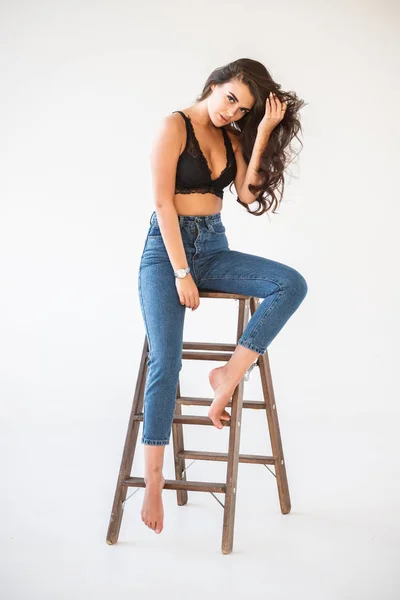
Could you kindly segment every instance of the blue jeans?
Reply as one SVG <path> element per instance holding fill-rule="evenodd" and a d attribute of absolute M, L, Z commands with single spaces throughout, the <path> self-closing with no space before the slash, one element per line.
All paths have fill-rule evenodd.
<path fill-rule="evenodd" d="M 204 216 L 178 216 L 180 228 L 188 265 L 198 289 L 202 289 L 255 296 L 263 300 L 249 321 L 238 343 L 260 354 L 264 354 L 268 346 L 306 296 L 308 288 L 304 277 L 292 267 L 266 258 L 230 249 L 220 213 Z M 176 402 L 176 393 L 182 362 L 183 330 L 186 307 L 181 304 L 176 287 L 173 268 L 168 256 L 157 220 L 157 214 L 153 212 L 139 267 L 138 287 L 141 308 L 149 346 L 148 365 L 144 395 L 144 411 L 142 444 L 165 445 L 169 444 Z"/>

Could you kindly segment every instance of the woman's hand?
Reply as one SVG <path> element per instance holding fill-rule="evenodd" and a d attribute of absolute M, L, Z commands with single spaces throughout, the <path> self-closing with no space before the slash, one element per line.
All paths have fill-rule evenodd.
<path fill-rule="evenodd" d="M 189 273 L 183 278 L 176 278 L 175 281 L 177 290 L 181 304 L 193 310 L 197 309 L 199 305 L 199 292 L 191 274 Z"/>
<path fill-rule="evenodd" d="M 277 96 L 271 92 L 269 96 L 266 101 L 266 109 L 265 114 L 263 118 L 259 124 L 257 131 L 260 132 L 270 134 L 273 130 L 279 123 L 284 117 L 287 106 L 286 102 L 281 103 Z"/>

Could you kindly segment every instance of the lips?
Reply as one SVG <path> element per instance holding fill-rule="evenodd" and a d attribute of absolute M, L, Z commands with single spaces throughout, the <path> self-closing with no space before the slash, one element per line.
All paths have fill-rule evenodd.
<path fill-rule="evenodd" d="M 225 123 L 226 123 L 229 121 L 226 119 L 219 113 L 220 116 Z"/>

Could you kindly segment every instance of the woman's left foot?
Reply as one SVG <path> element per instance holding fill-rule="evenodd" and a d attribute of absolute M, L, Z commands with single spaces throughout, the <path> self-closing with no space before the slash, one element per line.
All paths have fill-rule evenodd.
<path fill-rule="evenodd" d="M 222 420 L 226 421 L 230 421 L 230 414 L 225 409 L 231 398 L 236 386 L 232 382 L 227 376 L 223 366 L 213 369 L 209 374 L 209 381 L 215 393 L 213 401 L 208 411 L 208 416 L 212 421 L 214 425 L 221 430 L 223 426 L 221 422 Z"/>

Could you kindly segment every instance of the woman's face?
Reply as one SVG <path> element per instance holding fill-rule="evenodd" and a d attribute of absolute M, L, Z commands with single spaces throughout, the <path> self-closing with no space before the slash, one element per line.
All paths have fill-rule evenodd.
<path fill-rule="evenodd" d="M 240 120 L 253 106 L 255 102 L 254 98 L 251 94 L 248 86 L 235 79 L 222 84 L 214 84 L 211 86 L 212 92 L 208 98 L 208 106 L 210 117 L 214 124 L 221 127 L 227 123 Z M 221 119 L 223 116 L 226 120 Z"/>

